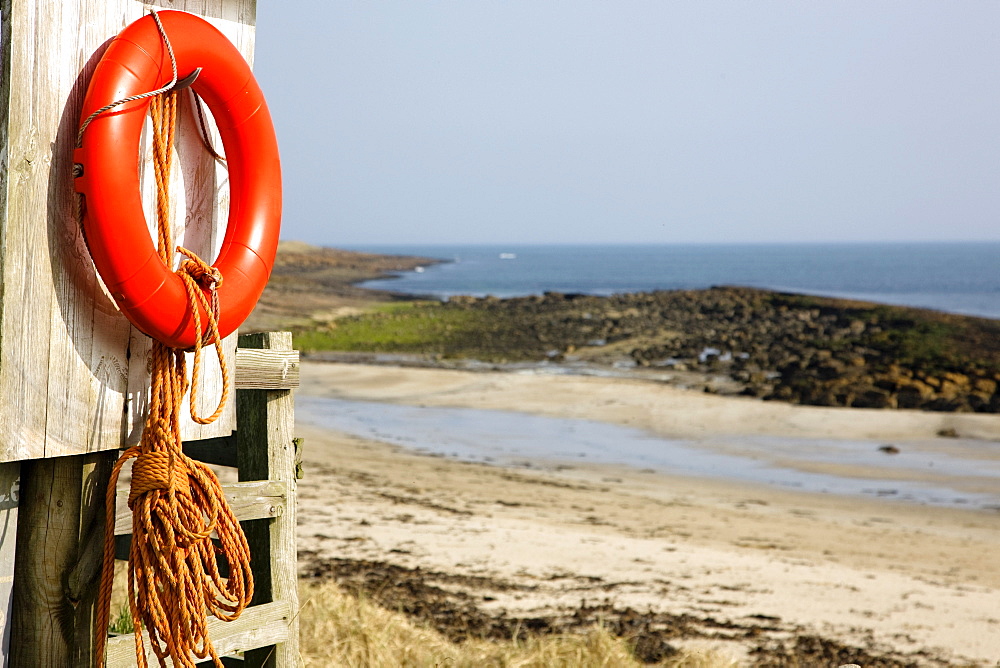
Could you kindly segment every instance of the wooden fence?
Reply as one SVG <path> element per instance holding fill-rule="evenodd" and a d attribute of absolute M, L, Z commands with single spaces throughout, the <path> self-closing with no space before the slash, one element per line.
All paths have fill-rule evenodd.
<path fill-rule="evenodd" d="M 298 352 L 291 349 L 291 335 L 285 332 L 241 335 L 236 353 L 236 431 L 227 436 L 184 442 L 185 453 L 208 464 L 236 468 L 239 481 L 222 486 L 248 538 L 255 581 L 255 599 L 237 621 L 225 623 L 214 620 L 209 626 L 212 641 L 229 666 L 288 668 L 298 665 L 298 602 L 296 584 L 296 507 L 297 443 L 293 437 L 294 415 L 292 388 L 298 386 Z M 105 452 L 55 460 L 35 460 L 23 482 L 19 522 L 31 525 L 18 528 L 18 551 L 14 575 L 14 611 L 10 666 L 92 666 L 93 611 L 103 514 L 99 500 L 113 459 Z M 111 638 L 107 652 L 109 668 L 134 666 L 136 659 L 132 633 Z M 119 492 L 115 527 L 119 554 L 127 553 L 132 518 L 126 504 L 127 492 Z M 68 478 L 71 483 L 62 487 L 76 490 L 76 500 L 71 493 L 42 494 L 54 478 Z M 151 665 L 157 665 L 152 651 L 147 652 Z"/>

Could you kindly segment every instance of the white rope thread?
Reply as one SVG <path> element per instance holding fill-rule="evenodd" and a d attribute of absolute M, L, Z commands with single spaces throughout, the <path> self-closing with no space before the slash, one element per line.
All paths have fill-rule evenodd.
<path fill-rule="evenodd" d="M 150 12 L 156 24 L 169 55 L 172 69 L 172 78 L 169 84 L 157 90 L 127 97 L 107 105 L 95 111 L 82 123 L 77 135 L 76 148 L 81 147 L 84 133 L 89 124 L 98 116 L 116 107 L 126 103 L 162 94 L 172 89 L 177 82 L 177 64 L 172 46 L 155 9 Z"/>

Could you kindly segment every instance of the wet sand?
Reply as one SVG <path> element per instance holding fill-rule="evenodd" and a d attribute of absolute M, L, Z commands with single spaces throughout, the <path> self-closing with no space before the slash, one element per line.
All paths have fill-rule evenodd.
<path fill-rule="evenodd" d="M 877 655 L 889 655 L 928 665 L 992 665 L 1000 655 L 1000 574 L 993 563 L 1000 544 L 1000 514 L 831 495 L 799 493 L 757 485 L 670 475 L 611 465 L 508 468 L 427 456 L 303 423 L 296 430 L 305 440 L 306 477 L 300 485 L 300 547 L 307 559 L 414 569 L 443 589 L 461 593 L 485 613 L 528 618 L 595 604 L 692 617 L 686 639 L 671 638 L 671 644 L 708 643 L 741 658 L 756 647 L 817 635 Z M 931 443 L 957 457 L 978 457 L 974 441 L 933 438 L 942 429 L 954 429 L 961 437 L 1000 438 L 1000 419 L 988 416 L 809 408 L 706 395 L 660 385 L 619 379 L 561 377 L 305 363 L 300 394 L 426 405 L 517 410 L 559 417 L 583 417 L 639 427 L 670 437 L 701 438 L 722 435 L 849 438 Z"/>

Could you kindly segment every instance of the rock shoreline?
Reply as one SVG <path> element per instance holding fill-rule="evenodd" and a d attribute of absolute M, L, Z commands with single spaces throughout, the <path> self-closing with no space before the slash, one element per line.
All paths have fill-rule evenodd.
<path fill-rule="evenodd" d="M 407 319 L 442 323 L 437 329 L 424 325 L 422 341 L 381 342 L 369 350 L 505 362 L 537 360 L 665 370 L 729 378 L 717 390 L 800 404 L 865 408 L 901 408 L 961 412 L 1000 412 L 1000 321 L 908 308 L 739 287 L 717 287 L 712 289 L 625 294 L 607 297 L 556 293 L 511 299 L 454 297 L 447 302 L 417 304 L 409 313 L 367 314 L 370 327 L 392 327 Z M 717 392 L 711 383 L 704 389 Z"/>
<path fill-rule="evenodd" d="M 989 412 L 1000 412 L 998 349 L 1000 322 L 917 309 L 733 287 L 694 291 L 675 291 L 602 297 L 551 294 L 518 300 L 459 300 L 459 308 L 483 308 L 531 325 L 525 329 L 542 342 L 567 342 L 558 355 L 563 358 L 576 356 L 613 363 L 625 356 L 638 366 L 659 366 L 725 374 L 743 384 L 742 394 L 809 405 Z M 550 312 L 555 318 L 536 317 Z"/>
<path fill-rule="evenodd" d="M 913 408 L 929 410 L 997 412 L 1000 407 L 996 344 L 968 345 L 998 333 L 998 322 L 922 310 L 772 292 L 746 288 L 716 288 L 702 291 L 659 292 L 610 298 L 599 318 L 587 311 L 561 321 L 571 326 L 586 321 L 587 334 L 607 343 L 627 342 L 627 356 L 638 366 L 664 366 L 708 372 L 723 372 L 744 385 L 743 394 L 803 404 L 865 408 Z M 544 305 L 561 301 L 589 307 L 601 305 L 594 298 L 548 295 L 534 303 Z"/>

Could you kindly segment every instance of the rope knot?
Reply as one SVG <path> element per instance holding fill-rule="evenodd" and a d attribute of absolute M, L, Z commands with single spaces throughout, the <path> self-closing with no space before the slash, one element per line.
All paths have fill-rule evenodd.
<path fill-rule="evenodd" d="M 220 304 L 218 288 L 223 282 L 223 276 L 219 270 L 206 262 L 193 252 L 178 245 L 175 250 L 185 257 L 176 273 L 184 280 L 194 317 L 197 335 L 201 341 L 192 349 L 198 354 L 202 345 L 209 345 L 214 341 L 218 341 L 218 324 L 220 316 Z M 208 327 L 202 331 L 201 320 L 197 310 L 199 301 L 204 307 L 209 317 Z M 210 293 L 210 299 L 196 293 L 195 285 Z"/>
<path fill-rule="evenodd" d="M 190 276 L 205 290 L 213 290 L 222 285 L 223 279 L 221 272 L 215 267 L 207 263 L 193 252 L 182 247 L 178 246 L 176 250 L 187 258 L 181 264 L 177 273 L 183 272 Z"/>
<path fill-rule="evenodd" d="M 139 453 L 133 465 L 128 505 L 133 510 L 136 502 L 144 494 L 157 490 L 172 490 L 178 493 L 190 495 L 190 489 L 187 472 L 187 467 L 182 466 L 176 454 L 159 450 Z"/>

